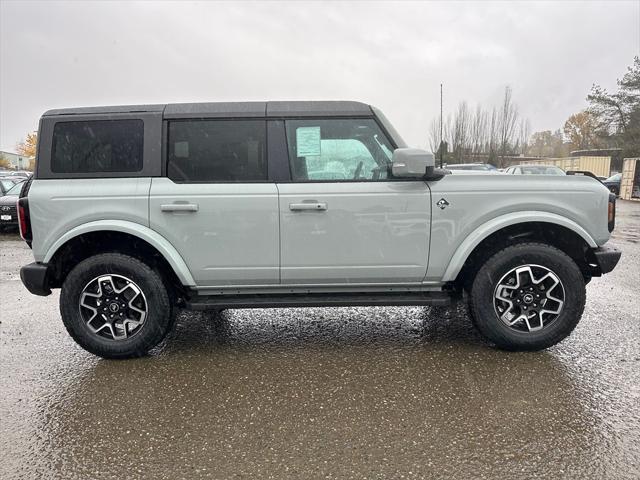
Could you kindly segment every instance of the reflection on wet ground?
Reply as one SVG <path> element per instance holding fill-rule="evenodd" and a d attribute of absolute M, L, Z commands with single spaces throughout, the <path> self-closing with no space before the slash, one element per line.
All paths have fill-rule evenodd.
<path fill-rule="evenodd" d="M 472 329 L 464 308 L 374 308 L 234 310 L 216 314 L 181 313 L 175 332 L 149 357 L 132 361 L 105 361 L 85 353 L 69 339 L 57 315 L 57 294 L 43 299 L 30 296 L 11 273 L 28 260 L 30 252 L 17 241 L 2 242 L 0 254 L 2 323 L 0 327 L 0 361 L 4 369 L 0 381 L 0 478 L 231 478 L 235 477 L 348 478 L 452 477 L 459 478 L 639 478 L 640 472 L 640 247 L 620 237 L 616 240 L 623 251 L 623 264 L 607 277 L 596 279 L 588 286 L 588 304 L 582 321 L 570 339 L 544 353 L 501 353 L 485 344 Z M 631 231 L 640 232 L 640 219 L 624 215 L 623 201 L 618 223 Z"/>

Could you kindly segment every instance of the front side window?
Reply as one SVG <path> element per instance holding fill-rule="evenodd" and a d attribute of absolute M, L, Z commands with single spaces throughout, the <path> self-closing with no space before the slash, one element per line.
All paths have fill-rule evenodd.
<path fill-rule="evenodd" d="M 267 180 L 266 147 L 266 122 L 262 120 L 178 120 L 169 122 L 168 133 L 168 177 L 177 182 L 211 183 L 216 182 L 254 182 Z"/>
<path fill-rule="evenodd" d="M 143 162 L 143 120 L 96 120 L 90 121 L 58 122 L 54 126 L 51 171 L 57 173 L 79 173 L 90 174 L 94 173 L 137 172 L 142 170 Z"/>
<path fill-rule="evenodd" d="M 383 180 L 388 177 L 393 149 L 392 145 L 373 119 L 320 119 L 318 120 L 286 120 L 286 128 L 292 177 L 293 181 L 370 181 Z"/>

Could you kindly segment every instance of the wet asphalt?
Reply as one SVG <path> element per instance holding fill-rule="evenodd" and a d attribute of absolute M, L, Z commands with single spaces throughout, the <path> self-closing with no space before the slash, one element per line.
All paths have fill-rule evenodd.
<path fill-rule="evenodd" d="M 86 479 L 303 478 L 548 478 L 640 479 L 640 203 L 620 201 L 614 241 L 624 253 L 620 265 L 610 274 L 589 283 L 585 314 L 572 336 L 559 345 L 540 353 L 506 353 L 490 347 L 474 332 L 463 305 L 453 308 L 326 308 L 263 310 L 228 310 L 219 315 L 181 312 L 174 332 L 149 356 L 138 360 L 108 361 L 87 354 L 69 338 L 58 315 L 58 292 L 48 297 L 32 297 L 19 282 L 18 267 L 33 260 L 29 248 L 14 235 L 0 235 L 0 478 Z"/>

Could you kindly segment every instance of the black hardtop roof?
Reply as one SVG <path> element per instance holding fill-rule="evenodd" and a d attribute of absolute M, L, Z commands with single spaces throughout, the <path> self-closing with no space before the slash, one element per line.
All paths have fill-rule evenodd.
<path fill-rule="evenodd" d="M 350 101 L 271 101 L 267 102 L 229 102 L 187 103 L 88 107 L 55 109 L 45 112 L 42 116 L 77 115 L 139 113 L 149 113 L 162 112 L 165 118 L 239 117 L 276 117 L 291 116 L 298 117 L 321 116 L 373 116 L 372 108 L 368 105 L 360 102 Z"/>

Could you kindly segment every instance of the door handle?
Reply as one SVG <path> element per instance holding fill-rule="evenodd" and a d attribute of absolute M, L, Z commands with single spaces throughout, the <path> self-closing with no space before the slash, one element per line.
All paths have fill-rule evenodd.
<path fill-rule="evenodd" d="M 305 202 L 303 203 L 290 203 L 288 208 L 292 211 L 326 211 L 328 207 L 326 202 Z"/>
<path fill-rule="evenodd" d="M 198 212 L 198 204 L 181 204 L 175 203 L 177 204 L 162 204 L 160 208 L 162 212 Z"/>

